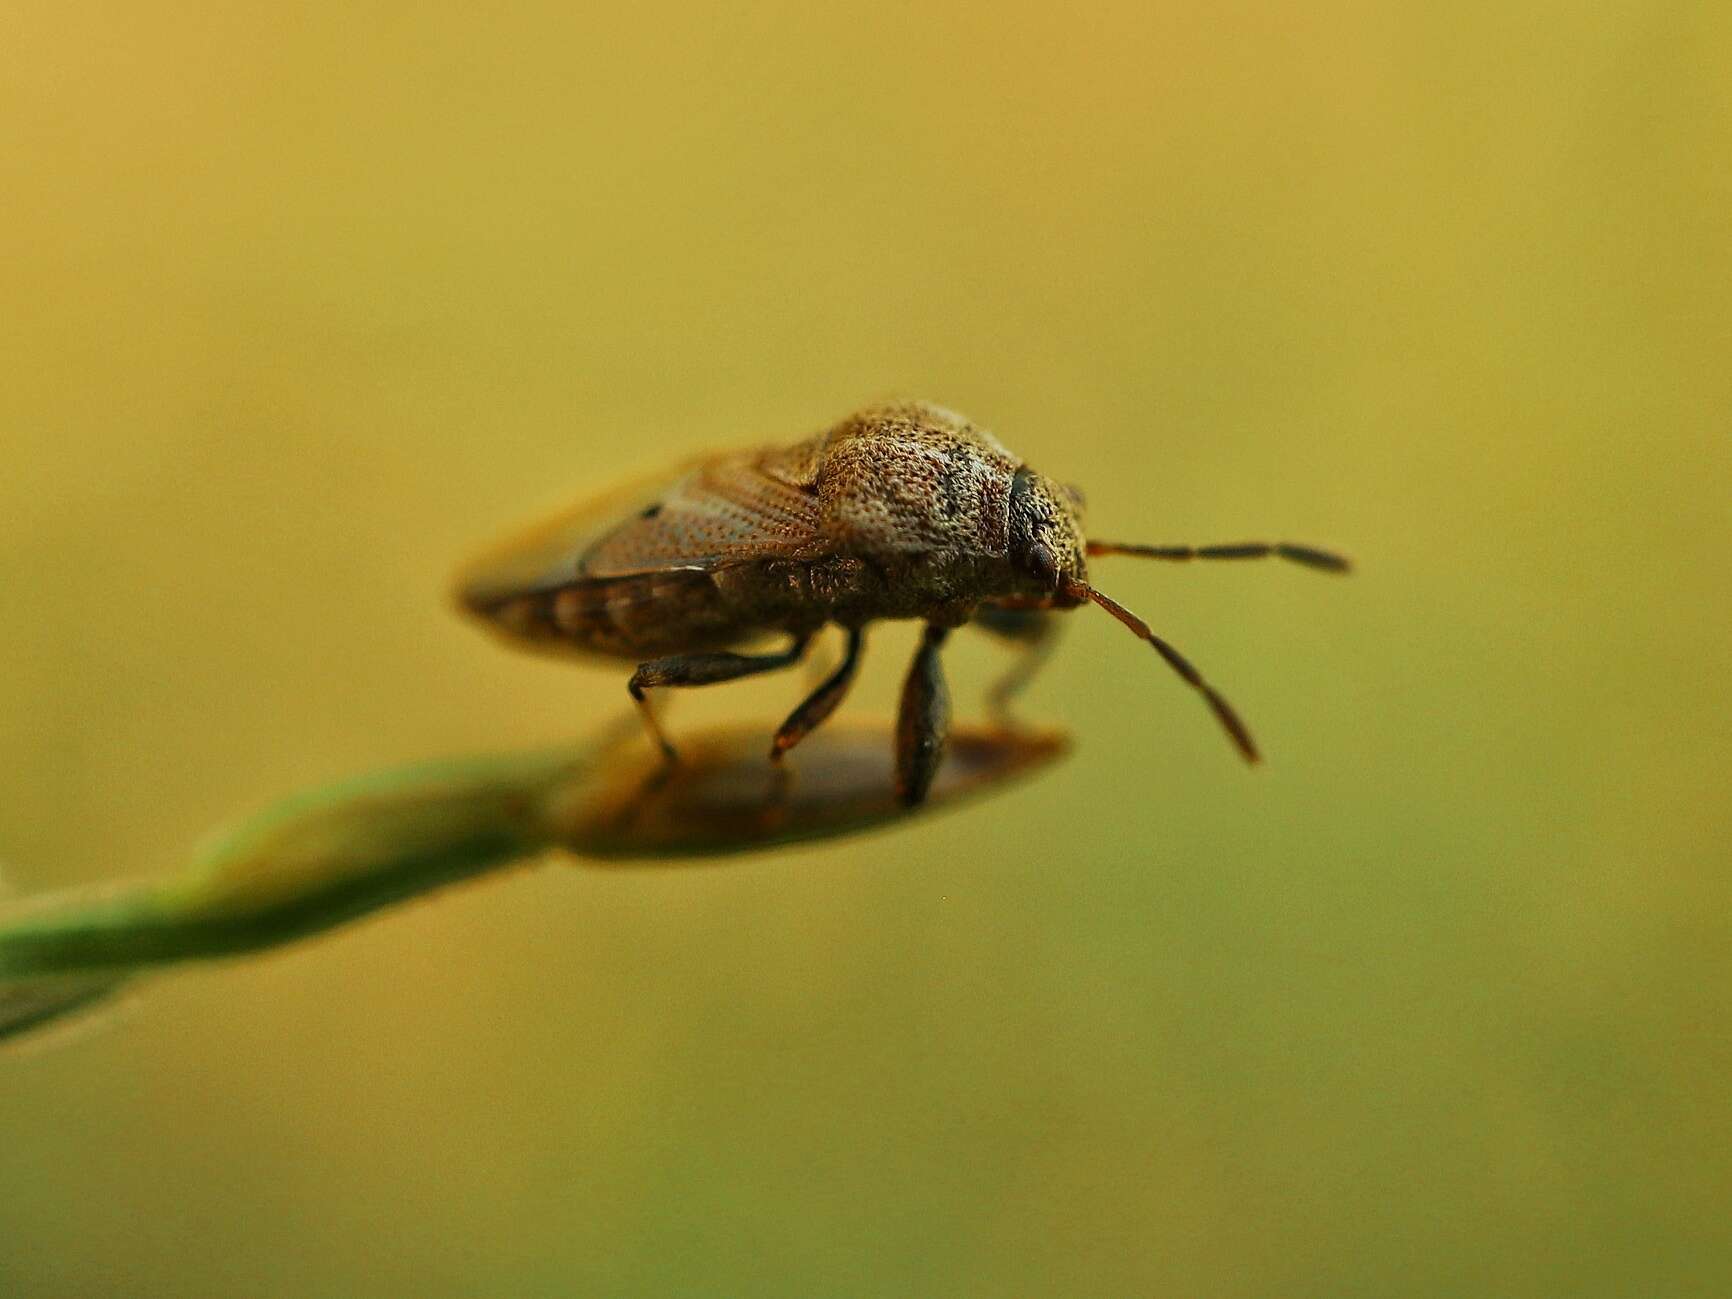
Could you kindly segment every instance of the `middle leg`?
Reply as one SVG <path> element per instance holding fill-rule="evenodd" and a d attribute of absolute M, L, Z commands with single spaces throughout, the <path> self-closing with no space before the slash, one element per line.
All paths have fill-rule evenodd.
<path fill-rule="evenodd" d="M 863 630 L 857 627 L 849 627 L 847 631 L 847 642 L 841 664 L 798 705 L 779 728 L 773 740 L 770 757 L 773 762 L 780 762 L 784 755 L 831 715 L 845 696 L 855 677 L 863 645 Z"/>

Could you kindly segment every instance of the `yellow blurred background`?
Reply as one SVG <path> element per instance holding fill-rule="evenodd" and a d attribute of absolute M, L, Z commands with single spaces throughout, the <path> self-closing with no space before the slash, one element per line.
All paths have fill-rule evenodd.
<path fill-rule="evenodd" d="M 76 1044 L 0 1063 L 0 1295 L 12 1296 L 903 1295 L 1715 1295 L 1732 1288 L 1732 887 L 1732 650 L 1732 10 L 1714 3 L 894 5 L 26 4 L 0 23 L 0 860 L 20 891 L 172 868 L 208 828 L 292 790 L 404 760 L 567 738 L 624 709 L 623 674 L 510 656 L 447 613 L 445 577 L 473 545 L 574 494 L 713 446 L 799 437 L 882 395 L 928 396 L 971 414 L 1042 470 L 1085 486 L 1100 534 L 1156 542 L 1285 535 L 1351 550 L 1362 571 L 1340 582 L 1275 565 L 1189 569 L 1103 560 L 1096 577 L 1195 658 L 1248 715 L 1270 762 L 1248 775 L 1195 700 L 1104 615 L 1081 612 L 1027 707 L 1079 737 L 1066 765 L 1014 793 L 895 832 L 698 871 L 538 871 L 460 891 L 268 959 L 176 978 Z M 684 700 L 673 720 L 783 715 L 799 684 L 780 676 Z M 913 638 L 905 625 L 875 635 L 854 715 L 888 711 Z M 960 708 L 972 714 L 1003 650 L 966 636 L 947 658 Z"/>

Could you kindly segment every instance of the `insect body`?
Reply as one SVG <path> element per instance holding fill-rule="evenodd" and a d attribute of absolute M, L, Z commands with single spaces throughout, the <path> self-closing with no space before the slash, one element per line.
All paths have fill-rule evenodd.
<path fill-rule="evenodd" d="M 1119 553 L 1166 559 L 1283 557 L 1312 567 L 1341 572 L 1346 561 L 1308 546 L 1258 543 L 1211 547 L 1122 545 L 1084 540 L 1081 494 L 1034 472 L 986 431 L 940 406 L 915 402 L 870 407 L 805 442 L 703 458 L 630 497 L 614 498 L 556 517 L 478 560 L 459 580 L 461 604 L 514 641 L 545 650 L 586 652 L 637 663 L 627 687 L 670 762 L 677 756 L 646 701 L 650 688 L 713 684 L 794 665 L 821 629 L 834 623 L 848 636 L 843 663 L 788 716 L 772 742 L 776 762 L 836 709 L 855 676 L 867 624 L 882 619 L 923 619 L 926 627 L 903 691 L 896 735 L 897 790 L 910 806 L 922 800 L 942 757 L 949 707 L 938 654 L 951 629 L 972 622 L 1042 650 L 1053 612 L 1095 602 L 1146 641 L 1206 701 L 1248 761 L 1258 757 L 1248 731 L 1227 703 L 1172 646 L 1088 582 L 1088 556 Z M 755 642 L 780 633 L 789 639 L 780 652 L 744 653 Z"/>

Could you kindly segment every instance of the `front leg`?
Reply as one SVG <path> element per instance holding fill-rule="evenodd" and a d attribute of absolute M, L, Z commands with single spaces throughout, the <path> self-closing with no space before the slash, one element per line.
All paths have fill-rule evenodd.
<path fill-rule="evenodd" d="M 906 807 L 914 807 L 924 800 L 943 758 L 950 713 L 949 695 L 942 673 L 940 650 L 951 628 L 930 623 L 926 627 L 902 691 L 896 734 L 896 795 Z"/>
<path fill-rule="evenodd" d="M 1005 730 L 1015 730 L 1017 725 L 1010 708 L 1011 703 L 1046 661 L 1055 645 L 1059 629 L 1058 614 L 1050 609 L 985 606 L 970 624 L 1018 646 L 1019 654 L 1014 664 L 992 684 L 987 693 L 988 712 L 994 723 Z"/>
<path fill-rule="evenodd" d="M 721 683 L 791 666 L 799 661 L 809 644 L 810 635 L 796 637 L 790 648 L 781 654 L 743 655 L 726 652 L 701 653 L 666 657 L 640 664 L 628 682 L 628 690 L 641 712 L 647 729 L 670 764 L 677 761 L 677 753 L 656 718 L 645 694 L 649 688 L 700 686 Z"/>

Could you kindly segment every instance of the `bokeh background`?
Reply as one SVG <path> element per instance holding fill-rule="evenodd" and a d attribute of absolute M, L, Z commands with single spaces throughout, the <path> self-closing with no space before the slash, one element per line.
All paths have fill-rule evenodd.
<path fill-rule="evenodd" d="M 173 867 L 209 827 L 294 789 L 403 760 L 564 739 L 623 709 L 621 676 L 509 655 L 448 615 L 445 575 L 474 544 L 572 494 L 709 447 L 803 435 L 877 396 L 924 395 L 971 413 L 1042 469 L 1085 485 L 1100 533 L 1159 542 L 1285 535 L 1349 548 L 1362 572 L 1343 582 L 1273 565 L 1186 570 L 1121 560 L 1098 577 L 1200 662 L 1252 719 L 1271 761 L 1248 775 L 1191 697 L 1104 615 L 1080 613 L 1028 707 L 1079 736 L 1066 765 L 1012 794 L 900 831 L 698 871 L 539 871 L 466 889 L 271 958 L 167 981 L 97 1034 L 0 1066 L 0 1293 L 10 1296 L 881 1295 L 1720 1295 L 1732 1286 L 1730 619 L 1732 604 L 1732 9 L 1713 3 L 791 5 L 29 3 L 0 17 L 0 856 L 21 891 Z M 674 720 L 782 715 L 799 685 L 785 676 L 689 698 Z M 876 635 L 855 714 L 889 709 L 912 634 Z M 974 637 L 948 657 L 964 710 L 1005 658 Z"/>

